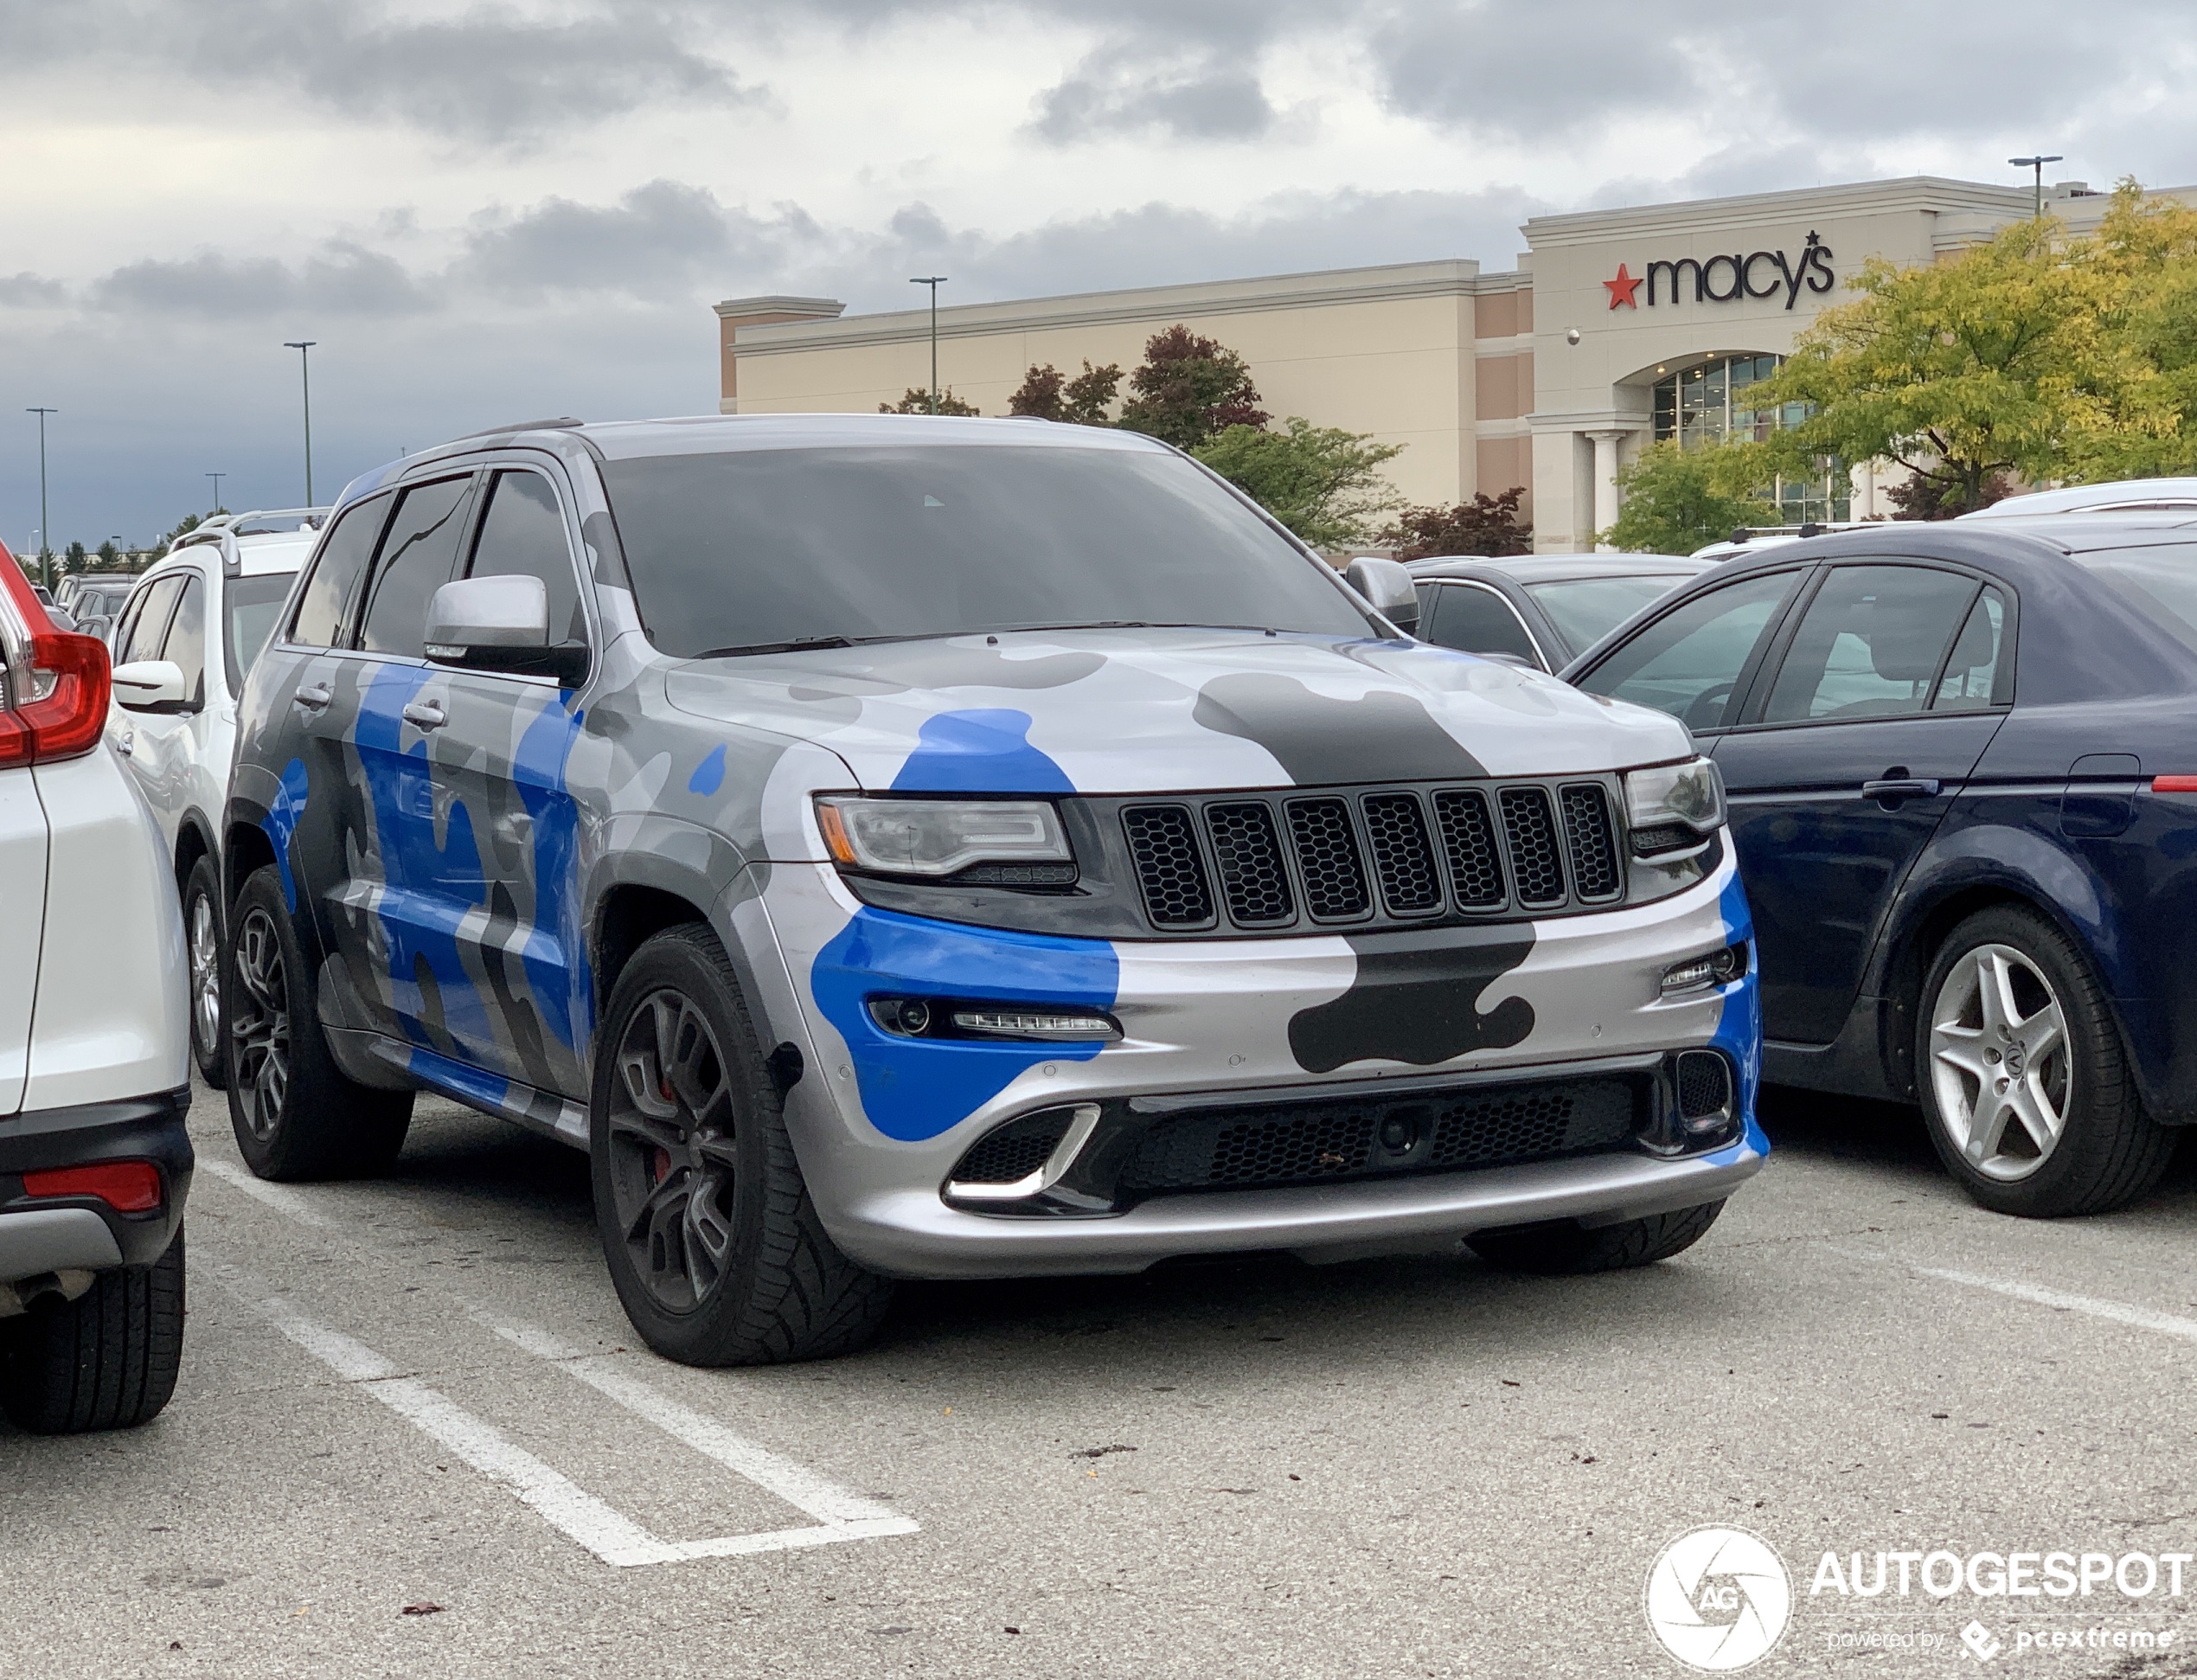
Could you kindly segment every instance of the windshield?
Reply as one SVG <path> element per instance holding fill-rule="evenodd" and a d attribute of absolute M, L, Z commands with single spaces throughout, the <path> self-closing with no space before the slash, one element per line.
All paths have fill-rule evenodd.
<path fill-rule="evenodd" d="M 224 581 L 224 598 L 226 614 L 224 642 L 225 658 L 231 695 L 241 695 L 244 677 L 270 636 L 294 576 L 294 572 L 229 578 Z"/>
<path fill-rule="evenodd" d="M 2070 556 L 2109 583 L 2155 625 L 2197 652 L 2197 545 L 2173 545 L 2079 553 Z"/>
<path fill-rule="evenodd" d="M 670 655 L 1012 629 L 1131 624 L 1243 625 L 1362 638 L 1374 632 L 1323 569 L 1193 465 L 1175 456 L 1121 449 L 957 444 L 786 449 L 612 459 L 603 471 L 643 619 L 654 644 Z"/>
<path fill-rule="evenodd" d="M 1633 614 L 1686 579 L 1684 574 L 1560 580 L 1524 585 L 1528 593 L 1557 626 L 1574 651 L 1582 651 Z"/>

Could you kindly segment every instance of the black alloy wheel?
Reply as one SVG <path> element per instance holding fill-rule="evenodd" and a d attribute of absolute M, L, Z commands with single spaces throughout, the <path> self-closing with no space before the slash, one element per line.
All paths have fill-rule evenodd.
<path fill-rule="evenodd" d="M 223 1041 L 221 991 L 221 924 L 218 872 L 211 857 L 201 856 L 194 864 L 185 882 L 183 907 L 187 947 L 193 1060 L 200 1075 L 212 1088 L 220 1089 L 226 1084 L 227 1068 Z"/>
<path fill-rule="evenodd" d="M 234 986 L 228 1002 L 228 1026 L 234 1056 L 233 1109 L 255 1140 L 264 1144 L 273 1137 L 283 1118 L 289 1087 L 291 1052 L 288 977 L 281 938 L 269 910 L 255 905 L 242 916 L 233 944 Z"/>
<path fill-rule="evenodd" d="M 892 1300 L 892 1285 L 842 1254 L 825 1229 L 806 1186 L 785 1123 L 785 1091 L 761 1049 L 746 999 L 724 949 L 706 923 L 673 927 L 645 941 L 620 972 L 601 1016 L 591 1103 L 591 1151 L 598 1226 L 612 1284 L 637 1331 L 659 1355 L 695 1366 L 733 1366 L 830 1356 L 857 1348 L 874 1333 Z"/>
<path fill-rule="evenodd" d="M 609 1170 L 616 1217 L 634 1272 L 665 1312 L 690 1313 L 722 1286 L 734 1247 L 739 1172 L 737 1123 L 724 1059 L 707 1020 L 690 997 L 668 986 L 649 994 L 628 1016 L 618 1048 L 608 1127 Z"/>

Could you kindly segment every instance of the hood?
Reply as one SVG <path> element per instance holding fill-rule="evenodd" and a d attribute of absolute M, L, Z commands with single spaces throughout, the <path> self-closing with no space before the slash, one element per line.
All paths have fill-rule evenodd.
<path fill-rule="evenodd" d="M 1684 727 L 1662 713 L 1587 696 L 1541 672 L 1416 644 L 1245 632 L 1147 630 L 1004 633 L 689 662 L 666 672 L 670 704 L 695 716 L 810 741 L 839 755 L 866 789 L 915 792 L 1131 793 L 1591 773 L 1682 758 L 1694 750 Z"/>

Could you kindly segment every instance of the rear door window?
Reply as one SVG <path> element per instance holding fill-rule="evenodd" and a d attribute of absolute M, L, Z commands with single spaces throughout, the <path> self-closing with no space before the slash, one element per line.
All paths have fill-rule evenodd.
<path fill-rule="evenodd" d="M 205 696 L 204 676 L 206 616 L 206 593 L 202 578 L 195 572 L 188 575 L 163 647 L 162 657 L 176 664 L 183 671 L 184 696 L 188 704 L 194 708 L 203 706 Z"/>
<path fill-rule="evenodd" d="M 586 627 L 563 515 L 550 482 L 538 472 L 505 470 L 495 475 L 474 548 L 468 576 L 527 575 L 540 578 L 545 586 L 549 632 L 553 642 L 585 643 Z"/>
<path fill-rule="evenodd" d="M 287 639 L 300 647 L 335 648 L 343 641 L 356 588 L 371 559 L 391 502 L 388 496 L 379 496 L 354 505 L 342 515 L 323 542 L 293 618 Z"/>
<path fill-rule="evenodd" d="M 1921 712 L 1928 706 L 1944 658 L 1976 599 L 1978 585 L 1972 576 L 1913 565 L 1874 564 L 1835 567 L 1808 605 L 1779 669 L 1760 721 L 1770 723 L 1886 717 Z"/>
<path fill-rule="evenodd" d="M 1980 709 L 2011 698 L 2010 671 L 2006 667 L 2006 635 L 2008 616 L 2006 597 L 1998 588 L 1986 587 L 1970 610 L 1938 683 L 1931 709 L 1940 712 Z"/>
<path fill-rule="evenodd" d="M 471 475 L 415 485 L 404 491 L 384 539 L 361 624 L 358 644 L 362 651 L 399 657 L 423 658 L 426 609 L 434 592 L 453 576 L 472 482 Z"/>
<path fill-rule="evenodd" d="M 183 574 L 172 574 L 157 580 L 147 587 L 128 628 L 127 637 L 117 650 L 115 663 L 121 664 L 158 657 L 171 609 L 183 586 Z"/>

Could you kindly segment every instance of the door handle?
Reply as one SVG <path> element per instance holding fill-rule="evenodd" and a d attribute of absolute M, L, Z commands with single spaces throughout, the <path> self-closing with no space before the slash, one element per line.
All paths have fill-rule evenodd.
<path fill-rule="evenodd" d="M 1923 798 L 1938 796 L 1942 785 L 1938 779 L 1896 778 L 1866 781 L 1861 785 L 1861 792 L 1864 798 L 1883 803 L 1893 803 L 1908 798 Z"/>
<path fill-rule="evenodd" d="M 424 731 L 436 729 L 445 726 L 448 721 L 447 715 L 439 702 L 432 699 L 407 703 L 401 709 L 400 715 L 404 721 Z"/>
<path fill-rule="evenodd" d="M 327 709 L 332 702 L 335 696 L 332 689 L 323 684 L 297 689 L 291 697 L 293 704 L 309 712 L 317 714 Z"/>

